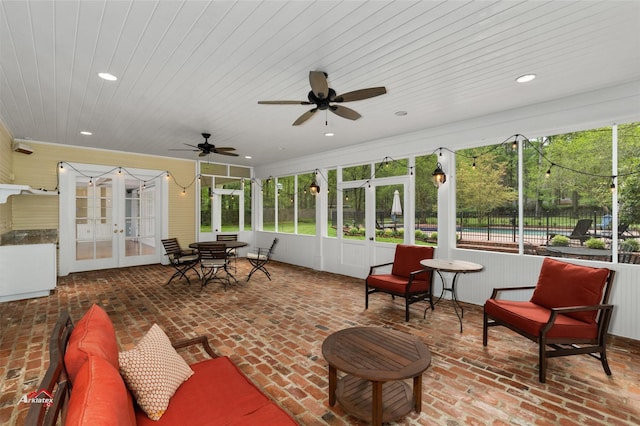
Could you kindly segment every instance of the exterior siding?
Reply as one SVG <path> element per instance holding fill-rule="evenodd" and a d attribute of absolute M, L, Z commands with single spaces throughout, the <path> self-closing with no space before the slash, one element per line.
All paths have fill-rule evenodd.
<path fill-rule="evenodd" d="M 185 241 L 196 241 L 195 222 L 196 215 L 195 208 L 196 184 L 192 185 L 182 194 L 183 188 L 193 183 L 196 171 L 195 161 L 157 157 L 120 152 L 68 146 L 30 141 L 29 144 L 35 152 L 30 155 L 13 153 L 13 168 L 15 175 L 14 183 L 29 185 L 37 189 L 43 188 L 49 191 L 55 191 L 57 184 L 57 175 L 60 162 L 96 164 L 118 167 L 160 170 L 169 170 L 175 180 L 169 184 L 169 205 L 168 234 Z M 20 230 L 50 228 L 58 229 L 58 197 L 43 195 L 22 195 L 13 198 L 13 229 Z"/>

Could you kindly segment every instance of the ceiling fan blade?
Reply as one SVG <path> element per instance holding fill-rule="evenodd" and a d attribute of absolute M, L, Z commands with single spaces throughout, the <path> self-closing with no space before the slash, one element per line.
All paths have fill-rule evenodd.
<path fill-rule="evenodd" d="M 238 154 L 236 153 L 231 152 L 227 151 L 218 151 L 217 147 L 214 151 L 214 153 L 221 155 L 232 156 L 238 156 Z"/>
<path fill-rule="evenodd" d="M 307 101 L 303 101 L 283 100 L 276 100 L 274 101 L 258 101 L 258 104 L 273 105 L 310 105 L 311 103 Z"/>
<path fill-rule="evenodd" d="M 235 151 L 236 149 L 232 147 L 215 147 L 214 149 L 218 151 Z"/>
<path fill-rule="evenodd" d="M 196 152 L 200 150 L 198 149 L 167 149 L 170 151 L 185 151 Z"/>
<path fill-rule="evenodd" d="M 324 99 L 328 97 L 329 91 L 326 73 L 319 71 L 310 71 L 309 76 L 309 81 L 313 92 L 318 99 Z"/>
<path fill-rule="evenodd" d="M 349 92 L 336 96 L 333 100 L 333 102 L 346 102 L 362 100 L 378 96 L 387 93 L 385 87 L 376 87 L 372 88 L 362 89 L 350 92 Z"/>
<path fill-rule="evenodd" d="M 209 152 L 202 151 L 198 156 L 201 157 L 205 156 L 211 153 Z"/>
<path fill-rule="evenodd" d="M 318 109 L 314 108 L 310 110 L 301 115 L 292 125 L 295 126 L 302 124 L 312 117 Z"/>
<path fill-rule="evenodd" d="M 356 120 L 360 118 L 361 116 L 359 113 L 349 108 L 342 106 L 336 105 L 332 105 L 329 109 L 335 114 L 344 118 L 352 120 Z"/>

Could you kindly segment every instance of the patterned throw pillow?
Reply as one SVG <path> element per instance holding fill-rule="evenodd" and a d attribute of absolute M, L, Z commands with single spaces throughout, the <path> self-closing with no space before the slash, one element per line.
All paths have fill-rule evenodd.
<path fill-rule="evenodd" d="M 180 355 L 176 352 L 167 336 L 156 323 L 151 328 L 132 350 L 119 353 L 120 372 L 125 382 L 142 410 L 153 420 L 159 420 L 168 407 L 170 399 L 181 384 L 193 374 L 192 370 Z"/>

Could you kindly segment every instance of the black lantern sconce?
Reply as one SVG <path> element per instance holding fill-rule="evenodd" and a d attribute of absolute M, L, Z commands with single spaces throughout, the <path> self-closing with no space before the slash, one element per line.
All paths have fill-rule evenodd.
<path fill-rule="evenodd" d="M 442 166 L 440 162 L 438 162 L 436 168 L 432 174 L 433 178 L 433 182 L 436 187 L 438 188 L 443 185 L 446 181 L 446 175 L 442 169 Z"/>

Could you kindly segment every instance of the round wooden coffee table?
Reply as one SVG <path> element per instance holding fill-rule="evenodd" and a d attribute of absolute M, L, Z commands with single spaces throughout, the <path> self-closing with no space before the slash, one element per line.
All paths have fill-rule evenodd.
<path fill-rule="evenodd" d="M 416 336 L 390 329 L 375 327 L 355 327 L 335 332 L 324 340 L 322 347 L 322 353 L 329 365 L 329 405 L 334 406 L 337 400 L 346 412 L 376 425 L 402 418 L 413 409 L 417 412 L 421 412 L 422 374 L 431 364 L 431 353 L 427 346 Z M 413 390 L 403 380 L 413 378 Z M 338 381 L 337 369 L 347 374 Z"/>

